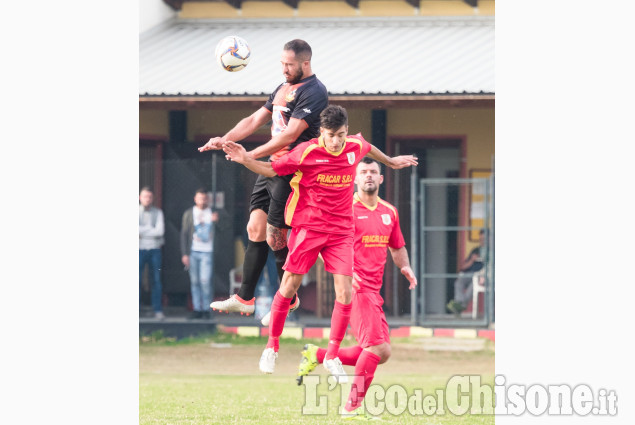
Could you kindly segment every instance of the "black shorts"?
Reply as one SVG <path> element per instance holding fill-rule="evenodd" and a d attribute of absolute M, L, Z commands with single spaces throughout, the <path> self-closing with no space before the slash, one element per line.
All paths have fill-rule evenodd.
<path fill-rule="evenodd" d="M 290 182 L 293 175 L 267 177 L 259 175 L 254 186 L 251 196 L 249 213 L 255 209 L 260 209 L 268 214 L 267 222 L 274 227 L 290 229 L 291 227 L 286 225 L 284 215 L 286 203 L 291 192 Z"/>

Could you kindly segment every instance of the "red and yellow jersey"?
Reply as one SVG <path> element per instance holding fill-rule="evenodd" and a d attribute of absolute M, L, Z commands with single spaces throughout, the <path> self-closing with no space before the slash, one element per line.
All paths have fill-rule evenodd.
<path fill-rule="evenodd" d="M 325 233 L 353 234 L 353 210 L 351 206 L 354 192 L 354 179 L 357 164 L 371 149 L 371 145 L 360 135 L 348 135 L 341 150 L 335 154 L 327 151 L 321 136 L 300 144 L 290 152 L 271 163 L 275 172 L 279 175 L 295 174 L 290 183 L 292 191 L 287 201 L 285 213 L 285 223 L 292 227 L 302 227 Z"/>
<path fill-rule="evenodd" d="M 389 203 L 379 198 L 376 207 L 371 207 L 363 203 L 355 192 L 353 203 L 353 209 L 355 229 L 354 244 L 354 272 L 363 280 L 359 282 L 361 292 L 379 292 L 382 285 L 383 274 L 387 256 L 388 247 L 398 249 L 406 245 L 400 227 L 397 209 Z"/>

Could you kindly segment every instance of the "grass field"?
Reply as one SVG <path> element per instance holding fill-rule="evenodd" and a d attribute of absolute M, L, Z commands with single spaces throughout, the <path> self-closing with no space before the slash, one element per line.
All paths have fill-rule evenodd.
<path fill-rule="evenodd" d="M 281 340 L 278 363 L 274 375 L 262 375 L 258 369 L 258 360 L 266 342 L 265 338 L 249 338 L 223 334 L 181 341 L 146 338 L 140 342 L 139 360 L 139 424 L 154 424 L 309 424 L 346 423 L 339 417 L 338 410 L 348 395 L 350 384 L 329 387 L 324 369 L 320 366 L 313 372 L 316 376 L 310 385 L 296 386 L 295 377 L 302 347 L 307 341 L 325 347 L 327 340 Z M 373 384 L 366 398 L 377 402 L 367 407 L 368 411 L 379 416 L 385 422 L 404 424 L 494 424 L 494 416 L 490 414 L 478 414 L 453 415 L 449 410 L 457 406 L 457 394 L 446 394 L 442 413 L 425 413 L 439 411 L 433 407 L 423 412 L 420 403 L 407 408 L 408 398 L 431 398 L 440 389 L 444 389 L 449 379 L 455 375 L 480 375 L 482 383 L 492 386 L 494 375 L 494 354 L 493 343 L 487 342 L 484 349 L 472 352 L 454 351 L 427 351 L 422 349 L 420 339 L 397 339 L 393 341 L 393 353 L 388 363 L 378 366 Z M 341 346 L 353 345 L 353 340 L 345 340 Z M 345 366 L 346 371 L 353 374 L 353 367 Z M 422 390 L 423 397 L 417 396 L 415 390 Z M 303 414 L 303 405 L 307 412 L 315 414 Z M 485 408 L 484 413 L 491 413 L 491 409 Z"/>

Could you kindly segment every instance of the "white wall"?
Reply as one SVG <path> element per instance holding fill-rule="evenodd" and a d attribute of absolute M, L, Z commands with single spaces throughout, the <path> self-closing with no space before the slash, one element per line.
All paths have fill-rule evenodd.
<path fill-rule="evenodd" d="M 166 20 L 176 16 L 176 12 L 161 0 L 139 0 L 139 34 L 157 25 Z"/>

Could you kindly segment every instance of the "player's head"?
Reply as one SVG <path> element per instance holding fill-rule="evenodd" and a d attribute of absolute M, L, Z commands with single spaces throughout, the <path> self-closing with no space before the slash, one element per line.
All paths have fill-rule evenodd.
<path fill-rule="evenodd" d="M 194 202 L 196 206 L 200 209 L 204 209 L 207 208 L 209 199 L 208 198 L 208 194 L 207 190 L 203 188 L 199 188 L 196 192 L 194 198 Z"/>
<path fill-rule="evenodd" d="M 328 105 L 320 114 L 320 131 L 327 151 L 334 153 L 338 152 L 342 149 L 348 133 L 348 118 L 346 109 L 337 105 Z"/>
<path fill-rule="evenodd" d="M 147 208 L 151 206 L 153 202 L 153 193 L 151 188 L 147 186 L 145 186 L 141 188 L 139 198 L 140 204 L 145 208 Z"/>
<path fill-rule="evenodd" d="M 298 39 L 295 39 L 288 42 L 284 45 L 281 61 L 283 73 L 287 82 L 290 84 L 295 84 L 304 78 L 312 75 L 311 66 L 312 49 L 306 41 Z"/>
<path fill-rule="evenodd" d="M 377 193 L 379 188 L 379 185 L 383 183 L 383 176 L 381 173 L 381 168 L 379 163 L 368 157 L 364 157 L 358 165 L 356 172 L 355 182 L 357 185 L 358 191 L 373 195 Z"/>

